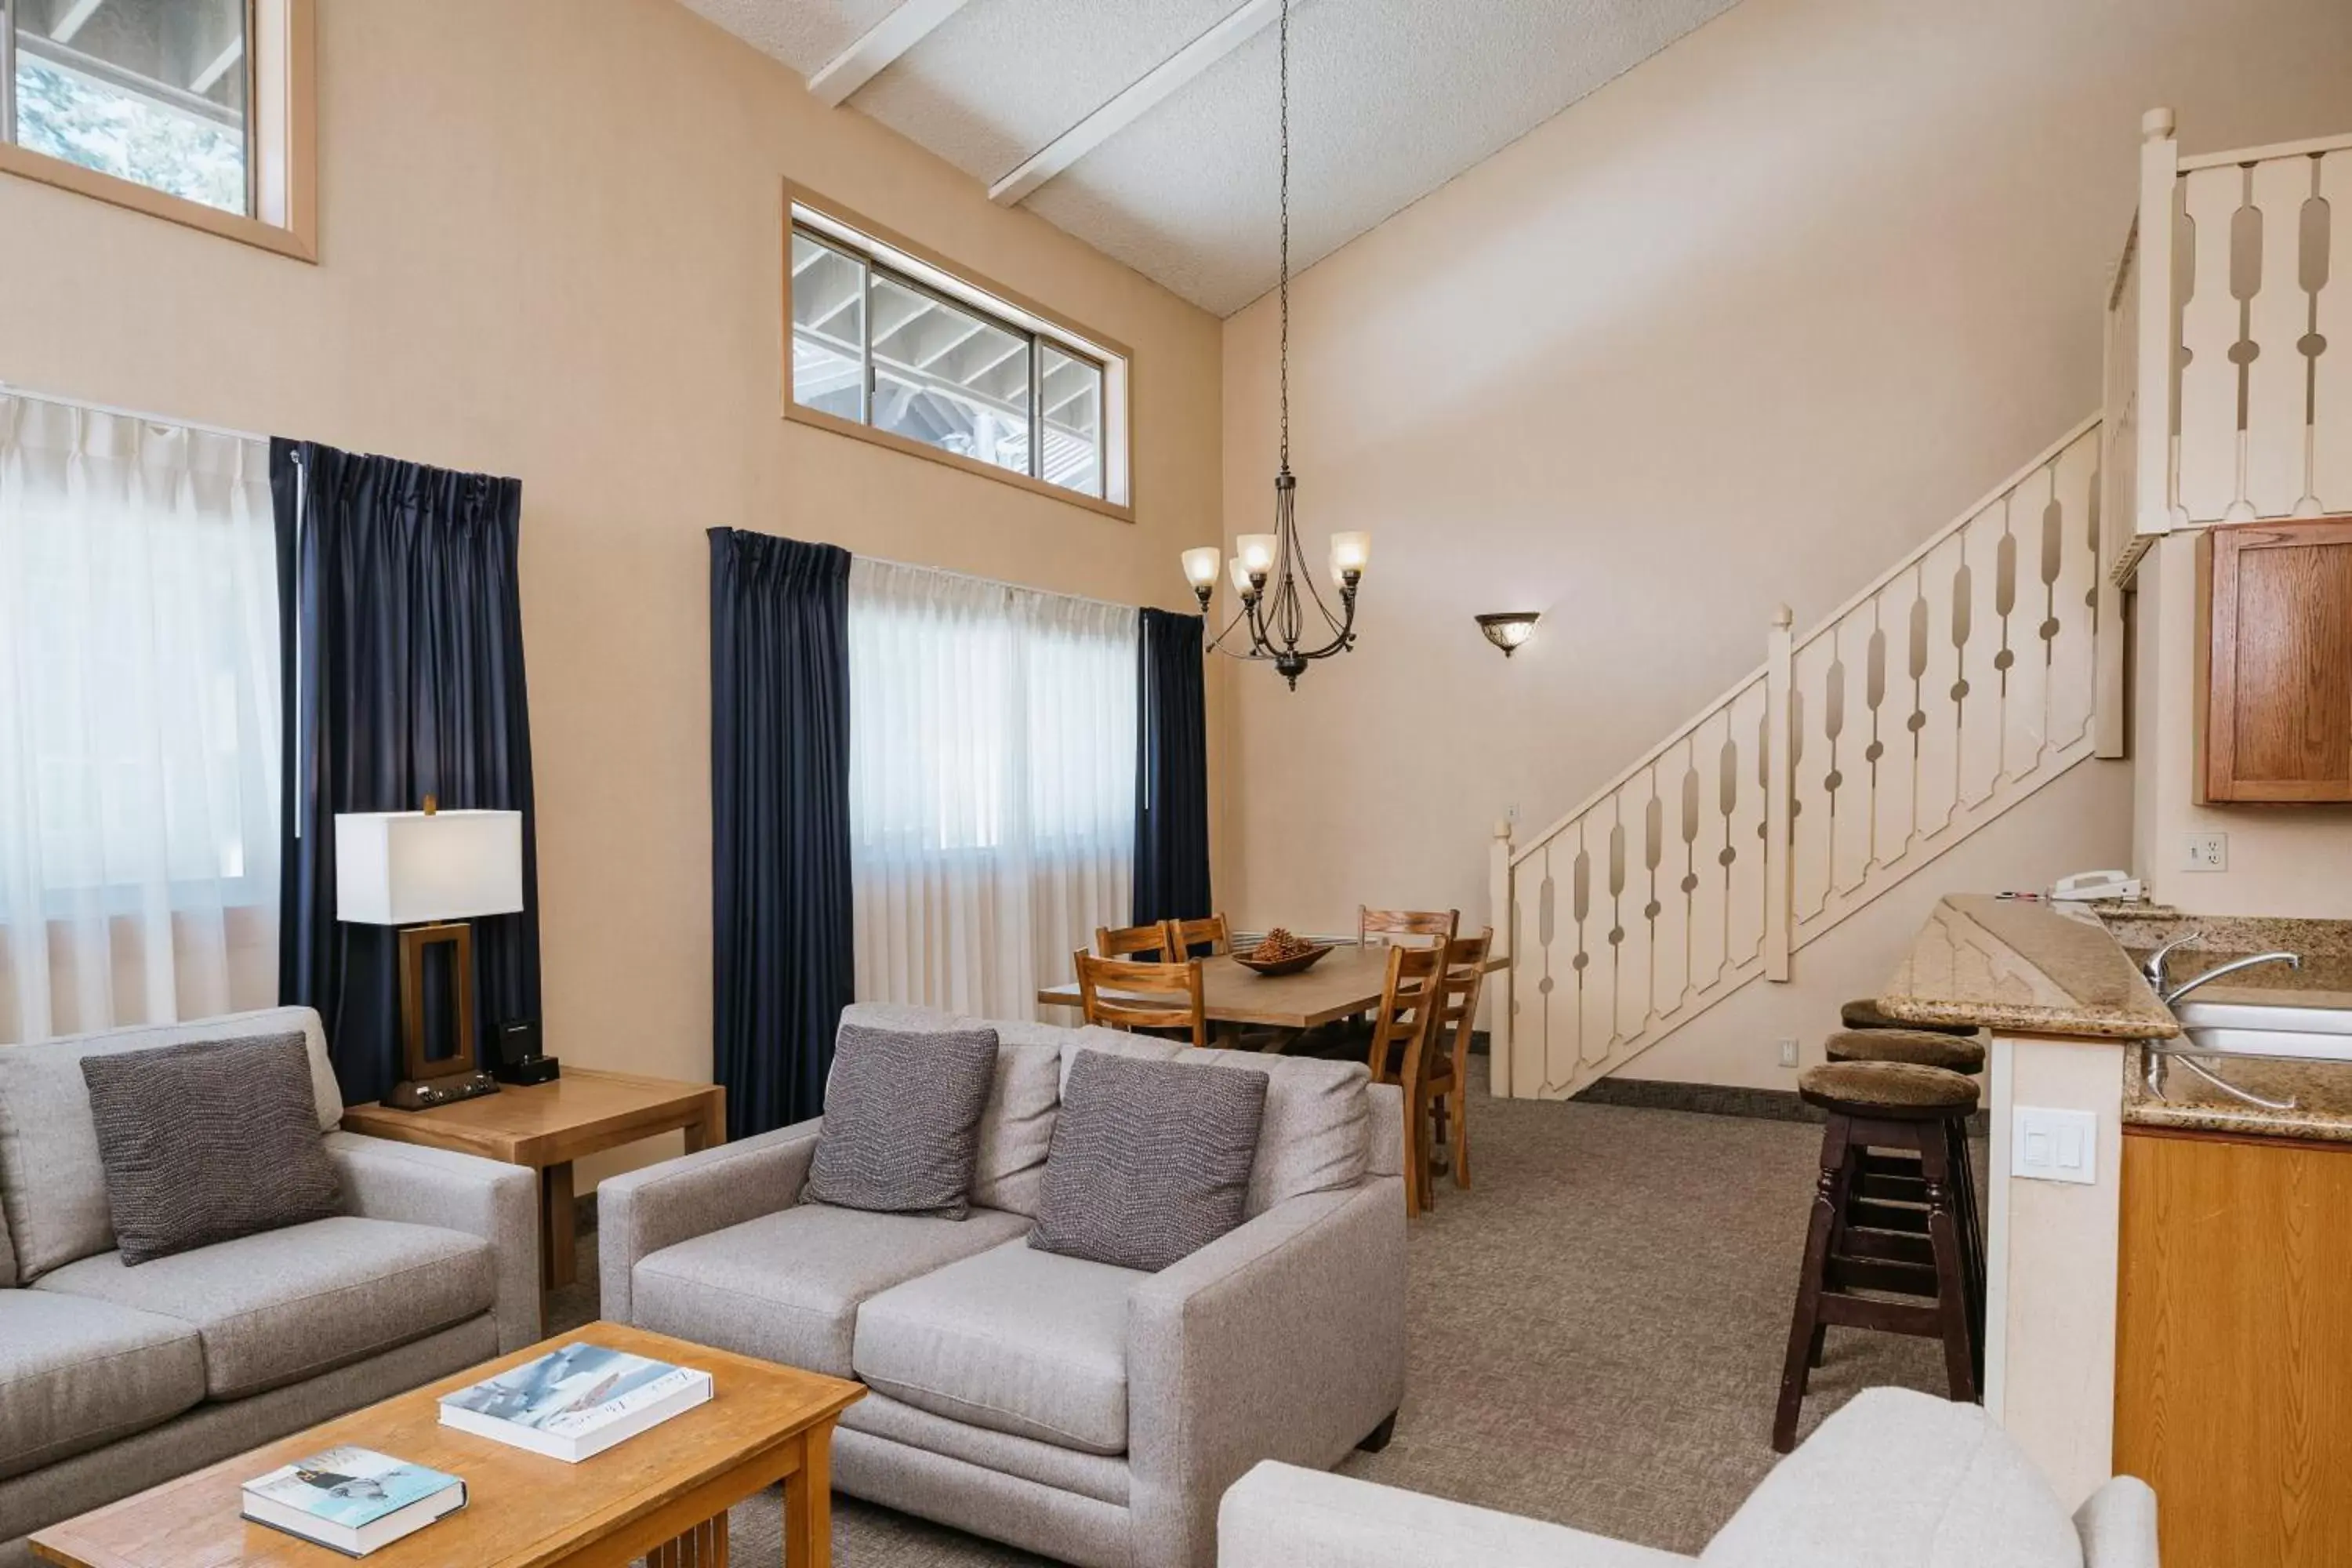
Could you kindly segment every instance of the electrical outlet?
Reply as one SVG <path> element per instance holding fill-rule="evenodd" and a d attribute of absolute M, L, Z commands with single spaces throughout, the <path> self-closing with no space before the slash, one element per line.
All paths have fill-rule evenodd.
<path fill-rule="evenodd" d="M 2187 835 L 2184 843 L 2184 856 L 2181 869 L 2190 872 L 2225 872 L 2228 866 L 2228 834 L 2219 832 L 2200 832 Z"/>
<path fill-rule="evenodd" d="M 1520 821 L 1520 808 L 1518 804 L 1515 801 L 1507 805 L 1506 813 L 1507 820 L 1515 825 Z"/>
<path fill-rule="evenodd" d="M 1797 1040 L 1785 1038 L 1777 1041 L 1780 1067 L 1786 1068 L 1796 1068 L 1799 1065 L 1799 1045 Z"/>

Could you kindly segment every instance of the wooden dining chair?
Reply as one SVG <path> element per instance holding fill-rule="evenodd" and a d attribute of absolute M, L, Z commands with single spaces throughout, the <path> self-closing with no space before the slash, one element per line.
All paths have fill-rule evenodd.
<path fill-rule="evenodd" d="M 1370 946 L 1375 937 L 1382 938 L 1385 945 L 1419 945 L 1440 946 L 1456 937 L 1459 921 L 1459 910 L 1423 911 L 1371 909 L 1360 905 L 1359 939 L 1360 944 Z"/>
<path fill-rule="evenodd" d="M 1197 1047 L 1209 1044 L 1200 962 L 1147 963 L 1103 957 L 1080 950 L 1074 954 L 1083 1020 L 1087 1024 L 1128 1030 L 1177 1031 Z"/>
<path fill-rule="evenodd" d="M 1487 927 L 1477 937 L 1455 939 L 1444 945 L 1442 972 L 1434 981 L 1429 1028 L 1408 1043 L 1401 1079 L 1407 1101 L 1408 1143 L 1418 1147 L 1407 1158 L 1419 1181 L 1418 1205 L 1424 1209 L 1433 1206 L 1435 1149 L 1444 1147 L 1456 1187 L 1470 1186 L 1470 1141 L 1467 1121 L 1467 1064 L 1493 933 Z"/>
<path fill-rule="evenodd" d="M 1226 956 L 1232 952 L 1230 929 L 1225 915 L 1220 912 L 1198 920 L 1171 920 L 1166 922 L 1172 938 L 1172 957 Z M 1197 953 L 1194 949 L 1207 947 L 1206 954 Z"/>
<path fill-rule="evenodd" d="M 1417 1045 L 1431 1031 L 1444 974 L 1444 947 L 1395 945 L 1390 948 L 1381 999 L 1371 1021 L 1368 1061 L 1374 1082 L 1393 1083 L 1418 1060 Z M 1420 1213 L 1423 1183 L 1420 1166 L 1423 1141 L 1417 1134 L 1417 1107 L 1408 1089 L 1404 1112 L 1404 1171 L 1408 1216 Z"/>
<path fill-rule="evenodd" d="M 1161 962 L 1168 947 L 1167 921 L 1156 921 L 1151 923 L 1120 928 L 1097 927 L 1095 940 L 1095 954 L 1104 958 L 1148 958 L 1151 962 Z"/>

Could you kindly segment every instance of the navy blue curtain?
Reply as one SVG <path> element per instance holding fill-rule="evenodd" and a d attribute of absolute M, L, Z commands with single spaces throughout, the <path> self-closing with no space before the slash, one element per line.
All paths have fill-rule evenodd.
<path fill-rule="evenodd" d="M 741 1138 L 820 1114 L 838 1019 L 854 989 L 849 810 L 848 552 L 730 529 L 710 529 L 714 994 L 714 1071 L 726 1090 L 730 1138 Z"/>
<path fill-rule="evenodd" d="M 1139 713 L 1137 744 L 1137 813 L 1131 923 L 1145 924 L 1165 919 L 1199 919 L 1213 912 L 1210 879 L 1203 679 L 1203 630 L 1201 616 L 1142 608 L 1139 650 Z"/>
<path fill-rule="evenodd" d="M 333 816 L 342 812 L 415 810 L 430 793 L 445 806 L 522 812 L 525 912 L 474 921 L 477 1049 L 488 1052 L 499 1022 L 541 1016 L 533 791 L 518 575 L 520 482 L 279 439 L 270 446 L 280 604 L 284 724 L 279 1000 L 320 1011 L 342 1093 L 352 1102 L 377 1100 L 401 1077 L 395 931 L 337 921 Z"/>

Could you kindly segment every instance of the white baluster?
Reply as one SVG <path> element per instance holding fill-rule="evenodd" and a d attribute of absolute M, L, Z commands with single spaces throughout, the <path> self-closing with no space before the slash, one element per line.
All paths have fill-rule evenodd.
<path fill-rule="evenodd" d="M 2244 172 L 2233 165 L 2195 171 L 2185 177 L 2187 213 L 2194 226 L 2192 290 L 2182 311 L 2182 340 L 2189 357 L 2179 375 L 2180 419 L 2178 494 L 2190 521 L 2220 521 L 2229 512 L 2238 495 L 2241 374 L 2230 353 L 2241 335 L 2242 309 L 2231 291 L 2231 226 L 2244 192 Z"/>
<path fill-rule="evenodd" d="M 1903 861 L 1915 830 L 1916 735 L 1909 721 L 1920 704 L 1919 684 L 1910 671 L 1911 620 L 1919 595 L 1919 574 L 1914 567 L 1897 575 L 1877 596 L 1877 622 L 1882 650 L 1884 689 L 1875 717 L 1875 737 L 1880 752 L 1873 772 L 1874 856 L 1876 865 L 1891 867 Z"/>
<path fill-rule="evenodd" d="M 1961 535 L 1953 534 L 1937 542 L 1922 563 L 1919 577 L 1926 626 L 1925 665 L 1919 684 L 1919 710 L 1926 716 L 1919 730 L 1916 783 L 1916 832 L 1922 839 L 1942 831 L 1948 822 L 1958 798 L 1959 724 L 1955 689 L 1959 679 L 1958 650 L 1954 639 L 1956 595 L 1965 547 Z"/>
<path fill-rule="evenodd" d="M 1650 805 L 1654 796 L 1654 768 L 1643 768 L 1626 783 L 1618 795 L 1619 876 L 1622 881 L 1615 900 L 1617 915 L 1615 965 L 1617 973 L 1616 1035 L 1621 1041 L 1643 1033 L 1653 1009 L 1650 961 L 1652 931 L 1648 907 L 1652 900 L 1652 873 L 1647 862 L 1645 841 Z"/>
<path fill-rule="evenodd" d="M 1998 608 L 2001 545 L 2009 531 L 2007 499 L 1989 506 L 1963 528 L 1960 538 L 1968 578 L 1969 626 L 1958 653 L 1958 681 L 1967 689 L 1954 705 L 1957 721 L 1958 800 L 1963 808 L 1979 805 L 1989 799 L 2000 769 L 2003 731 L 2001 674 L 1996 664 L 2003 641 L 2003 623 Z"/>
<path fill-rule="evenodd" d="M 1871 858 L 1875 810 L 1870 749 L 1874 741 L 1873 715 L 1868 704 L 1869 652 L 1875 624 L 1876 601 L 1872 599 L 1847 614 L 1835 626 L 1834 637 L 1843 680 L 1843 726 L 1833 752 L 1836 784 L 1831 795 L 1832 816 L 1832 887 L 1841 896 L 1854 893 L 1866 879 Z"/>
<path fill-rule="evenodd" d="M 1790 713 L 1790 881 L 1792 927 L 1801 927 L 1823 912 L 1831 885 L 1832 795 L 1827 780 L 1835 764 L 1827 729 L 1827 715 L 1836 647 L 1834 637 L 1823 634 L 1793 651 Z"/>
<path fill-rule="evenodd" d="M 2004 625 L 2010 663 L 2002 678 L 2000 774 L 2010 780 L 2022 780 L 2038 767 L 2044 751 L 2049 642 L 2042 634 L 2050 613 L 2051 584 L 2044 579 L 2047 531 L 2057 525 L 2050 521 L 2055 468 L 2047 465 L 2017 487 L 2009 502 L 2010 536 L 2013 544 L 2014 597 Z M 2096 432 L 2076 445 L 2096 450 Z"/>
<path fill-rule="evenodd" d="M 1766 816 L 1762 734 L 1769 703 L 1768 681 L 1760 680 L 1744 689 L 1733 701 L 1728 718 L 1731 739 L 1737 750 L 1734 809 L 1726 827 L 1733 857 L 1727 883 L 1727 957 L 1731 965 L 1744 965 L 1761 955 L 1766 921 L 1767 858 L 1763 837 Z M 1785 868 L 1785 853 L 1778 858 Z"/>
<path fill-rule="evenodd" d="M 2091 502 L 2097 479 L 2097 454 L 2095 443 L 2079 440 L 2061 454 L 2054 463 L 2053 486 L 2063 531 L 2051 613 L 2058 626 L 2050 647 L 2051 668 L 2045 697 L 2045 742 L 2053 751 L 2073 745 L 2091 729 L 2097 693 L 2097 612 L 2094 602 L 2099 574 Z"/>
<path fill-rule="evenodd" d="M 1729 840 L 1730 816 L 1722 800 L 1722 753 L 1731 732 L 1728 707 L 1710 714 L 1693 732 L 1690 742 L 1694 764 L 1698 774 L 1697 836 L 1692 846 L 1691 869 L 1697 880 L 1691 896 L 1689 924 L 1689 978 L 1694 988 L 1703 992 L 1719 981 L 1727 963 L 1727 885 L 1730 873 L 1722 858 Z"/>
<path fill-rule="evenodd" d="M 1766 710 L 1763 739 L 1765 834 L 1762 870 L 1765 898 L 1763 947 L 1766 979 L 1776 983 L 1790 980 L 1792 950 L 1790 864 L 1791 827 L 1791 725 L 1790 696 L 1792 679 L 1792 612 L 1785 604 L 1775 611 L 1769 637 L 1766 680 Z"/>
<path fill-rule="evenodd" d="M 1587 862 L 1585 908 L 1579 923 L 1580 959 L 1579 1056 L 1583 1066 L 1600 1066 L 1610 1060 L 1615 1036 L 1617 979 L 1614 947 L 1608 939 L 1615 924 L 1615 902 L 1610 888 L 1611 839 L 1616 821 L 1614 795 L 1588 812 L 1580 823 L 1581 847 Z"/>
<path fill-rule="evenodd" d="M 2298 157 L 2270 160 L 2255 165 L 2252 174 L 2252 201 L 2260 215 L 2263 252 L 2257 291 L 2250 304 L 2249 335 L 2258 353 L 2246 370 L 2244 516 L 2278 517 L 2291 514 L 2304 496 L 2307 473 L 2309 362 L 2298 346 L 2309 325 L 2311 300 L 2300 279 L 2302 210 L 2314 193 L 2315 159 Z"/>
<path fill-rule="evenodd" d="M 2352 513 L 2352 151 L 2328 153 L 2321 161 L 2320 190 L 2329 207 L 2327 284 L 2318 298 L 2318 332 L 2327 344 L 2314 366 L 2313 494 L 2322 513 Z"/>
<path fill-rule="evenodd" d="M 1651 954 L 1651 992 L 1654 1013 L 1661 1018 L 1678 1011 L 1689 984 L 1691 892 L 1685 885 L 1691 871 L 1690 842 L 1685 837 L 1685 784 L 1691 770 L 1691 742 L 1686 738 L 1668 747 L 1655 765 L 1656 792 L 1660 805 L 1658 826 L 1658 863 L 1652 880 L 1657 912 L 1653 922 Z"/>

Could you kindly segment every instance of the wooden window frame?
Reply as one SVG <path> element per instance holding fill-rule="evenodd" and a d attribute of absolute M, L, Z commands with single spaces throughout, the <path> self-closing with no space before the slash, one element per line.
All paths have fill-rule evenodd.
<path fill-rule="evenodd" d="M 1135 521 L 1133 442 L 1133 354 L 1126 346 L 787 179 L 782 184 L 781 367 L 782 415 L 787 420 L 915 456 L 1126 522 Z M 793 239 L 797 216 L 827 242 L 848 249 L 961 305 L 992 316 L 1102 365 L 1103 476 L 1105 495 L 1101 498 L 802 405 L 794 397 L 793 366 Z"/>
<path fill-rule="evenodd" d="M 22 147 L 12 140 L 0 140 L 0 172 L 17 175 L 306 262 L 317 262 L 316 86 L 316 0 L 247 0 L 247 25 L 252 73 L 247 113 L 253 216 L 230 213 Z"/>

